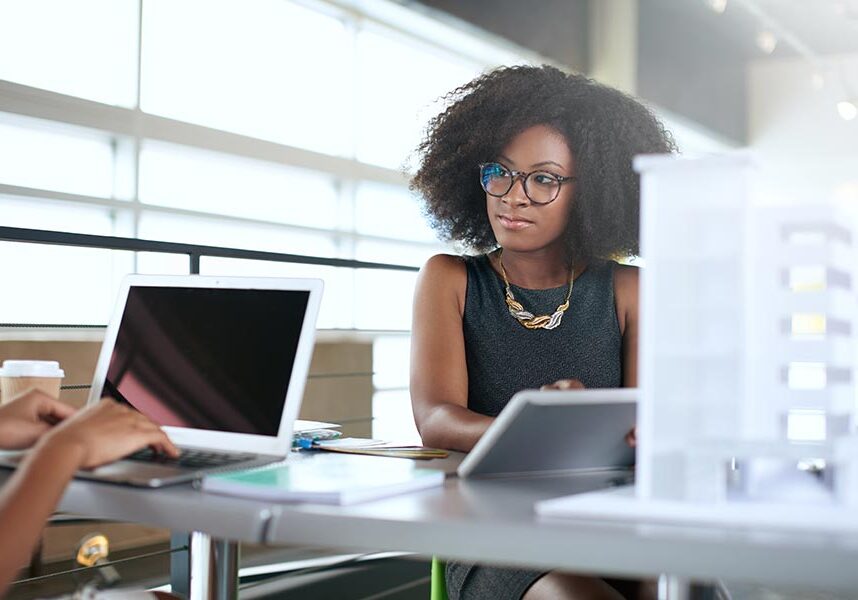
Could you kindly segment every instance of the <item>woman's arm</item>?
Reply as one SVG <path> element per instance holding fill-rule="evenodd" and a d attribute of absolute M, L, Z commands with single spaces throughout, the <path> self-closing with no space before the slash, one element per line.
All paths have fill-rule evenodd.
<path fill-rule="evenodd" d="M 618 320 L 622 337 L 623 369 L 623 387 L 637 387 L 638 357 L 638 324 L 639 290 L 639 268 L 626 265 L 617 265 L 614 275 L 615 300 Z"/>
<path fill-rule="evenodd" d="M 39 537 L 46 521 L 52 513 L 69 481 L 79 468 L 89 468 L 112 461 L 143 447 L 149 446 L 175 457 L 179 453 L 160 428 L 143 415 L 110 400 L 106 400 L 69 418 L 44 435 L 0 491 L 0 530 L 3 534 L 0 540 L 0 595 L 29 556 Z"/>
<path fill-rule="evenodd" d="M 461 259 L 447 255 L 438 255 L 431 258 L 420 272 L 415 293 L 412 332 L 410 390 L 415 421 L 424 445 L 469 452 L 494 419 L 467 409 L 468 381 L 462 321 L 467 281 L 466 269 Z"/>
<path fill-rule="evenodd" d="M 639 268 L 625 265 L 618 265 L 614 274 L 615 300 L 622 339 L 623 367 L 623 387 L 637 387 L 638 357 L 639 276 Z M 636 426 L 626 436 L 627 443 L 631 446 L 636 446 Z"/>

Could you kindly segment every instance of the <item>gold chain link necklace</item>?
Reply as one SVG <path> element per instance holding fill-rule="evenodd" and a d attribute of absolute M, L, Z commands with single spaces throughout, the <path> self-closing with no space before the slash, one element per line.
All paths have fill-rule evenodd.
<path fill-rule="evenodd" d="M 498 260 L 501 273 L 505 286 L 505 300 L 511 315 L 520 323 L 525 327 L 529 329 L 545 329 L 552 330 L 560 325 L 563 315 L 568 308 L 574 283 L 574 268 L 570 272 L 570 277 L 569 288 L 563 303 L 559 305 L 553 314 L 536 316 L 532 313 L 525 310 L 521 303 L 514 298 L 502 261 L 502 248 L 498 255 Z"/>

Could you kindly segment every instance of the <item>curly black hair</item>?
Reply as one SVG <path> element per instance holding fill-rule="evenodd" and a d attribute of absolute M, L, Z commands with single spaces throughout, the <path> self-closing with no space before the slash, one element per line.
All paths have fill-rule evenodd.
<path fill-rule="evenodd" d="M 577 179 L 569 224 L 566 233 L 570 260 L 638 255 L 639 251 L 639 178 L 632 168 L 632 156 L 645 153 L 668 153 L 676 150 L 672 136 L 650 110 L 630 96 L 577 74 L 568 74 L 554 67 L 545 65 L 502 67 L 486 73 L 444 96 L 448 107 L 429 122 L 424 139 L 417 149 L 420 165 L 409 188 L 423 197 L 425 212 L 432 226 L 444 240 L 461 242 L 478 253 L 498 247 L 486 213 L 485 194 L 479 183 L 478 164 L 493 160 L 517 134 L 535 125 L 549 126 L 563 135 L 576 162 Z"/>

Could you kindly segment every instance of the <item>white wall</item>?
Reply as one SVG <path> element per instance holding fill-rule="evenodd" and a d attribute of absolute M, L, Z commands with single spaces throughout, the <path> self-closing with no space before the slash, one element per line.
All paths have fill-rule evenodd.
<path fill-rule="evenodd" d="M 777 60 L 758 60 L 749 66 L 749 138 L 751 147 L 762 154 L 817 155 L 852 155 L 858 157 L 858 118 L 847 122 L 839 116 L 836 107 L 837 102 L 846 98 L 851 91 L 844 86 L 844 81 L 850 84 L 853 98 L 858 94 L 858 54 L 824 60 L 818 69 L 805 59 Z M 814 89 L 814 72 L 819 72 L 825 79 L 821 89 Z"/>
<path fill-rule="evenodd" d="M 858 118 L 848 122 L 839 116 L 836 106 L 840 100 L 858 95 L 858 54 L 828 58 L 816 66 L 804 59 L 775 60 L 765 59 L 751 63 L 748 72 L 749 147 L 762 161 L 772 168 L 772 174 L 781 180 L 781 189 L 810 200 L 828 196 L 858 203 Z M 814 73 L 821 73 L 825 83 L 818 90 L 814 85 Z"/>

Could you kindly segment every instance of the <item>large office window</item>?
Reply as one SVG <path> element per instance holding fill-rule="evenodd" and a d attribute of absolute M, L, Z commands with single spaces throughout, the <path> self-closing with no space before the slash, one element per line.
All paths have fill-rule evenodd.
<path fill-rule="evenodd" d="M 109 198 L 113 190 L 113 150 L 110 136 L 67 126 L 59 127 L 49 121 L 5 115 L 0 117 L 0 182 L 11 185 Z"/>
<path fill-rule="evenodd" d="M 136 101 L 138 18 L 138 0 L 4 0 L 0 5 L 0 79 L 12 81 L 69 95 L 110 104 L 133 107 Z"/>
<path fill-rule="evenodd" d="M 420 266 L 431 254 L 452 250 L 437 240 L 407 186 L 413 155 L 429 117 L 444 108 L 440 97 L 488 68 L 527 59 L 518 49 L 488 38 L 478 39 L 392 1 L 292 0 L 6 0 L 0 3 L 0 217 L 2 225 Z M 199 262 L 202 275 L 321 276 L 326 286 L 318 324 L 321 328 L 376 331 L 375 434 L 404 440 L 415 438 L 407 391 L 407 363 L 414 271 L 355 269 L 205 257 Z M 0 243 L 0 261 L 6 282 L 27 281 L 26 293 L 0 296 L 0 323 L 105 324 L 120 280 L 125 273 L 188 274 L 188 256 Z"/>
<path fill-rule="evenodd" d="M 404 165 L 420 138 L 425 124 L 440 108 L 439 97 L 473 78 L 483 66 L 446 52 L 432 51 L 411 39 L 380 30 L 365 28 L 358 33 L 356 42 L 357 76 L 357 133 L 356 156 L 359 160 L 395 169 Z"/>
<path fill-rule="evenodd" d="M 353 143 L 352 35 L 345 19 L 282 0 L 144 0 L 143 25 L 141 107 L 146 112 L 330 154 L 348 155 Z"/>
<path fill-rule="evenodd" d="M 429 118 L 444 107 L 440 97 L 485 69 L 521 58 L 515 50 L 491 40 L 477 40 L 391 2 L 360 3 L 284 0 L 7 0 L 0 4 L 0 205 L 6 225 L 172 241 L 418 266 L 434 253 L 450 250 L 428 228 L 417 201 L 407 189 L 409 161 Z M 186 273 L 187 257 L 142 253 L 77 253 L 51 246 L 17 255 L 19 269 L 49 269 L 84 282 L 79 301 L 38 304 L 4 301 L 2 322 L 106 323 L 118 272 Z M 328 327 L 391 330 L 408 330 L 414 275 L 395 271 L 332 269 L 324 274 L 340 300 L 322 307 L 321 322 Z M 310 274 L 310 268 L 253 261 L 203 260 L 201 272 L 257 275 Z M 86 294 L 98 296 L 99 302 L 85 302 Z M 0 253 L 16 252 L 9 244 Z"/>
<path fill-rule="evenodd" d="M 333 176 L 252 159 L 240 158 L 217 152 L 195 150 L 147 141 L 143 146 L 140 156 L 140 173 L 139 196 L 141 203 L 204 213 L 214 213 L 238 218 L 323 229 L 336 228 L 338 216 L 338 193 L 336 180 Z"/>

